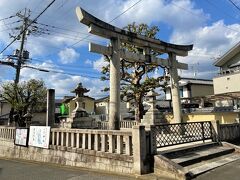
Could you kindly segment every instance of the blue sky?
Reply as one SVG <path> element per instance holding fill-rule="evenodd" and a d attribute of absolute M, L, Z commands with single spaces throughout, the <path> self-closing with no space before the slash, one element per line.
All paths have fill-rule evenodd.
<path fill-rule="evenodd" d="M 99 81 L 101 65 L 104 65 L 103 59 L 100 55 L 88 52 L 88 42 L 92 42 L 102 44 L 108 44 L 107 40 L 92 35 L 83 41 L 80 41 L 88 35 L 87 27 L 78 22 L 75 12 L 76 6 L 80 6 L 97 17 L 105 21 L 109 22 L 139 0 L 77 0 L 73 1 L 69 0 L 57 0 L 38 20 L 38 27 L 46 34 L 34 35 L 29 35 L 25 47 L 30 53 L 31 60 L 27 65 L 39 68 L 62 72 L 58 73 L 52 72 L 46 73 L 26 68 L 21 69 L 21 81 L 27 80 L 31 78 L 40 79 L 44 80 L 48 88 L 55 88 L 58 97 L 70 94 L 70 91 L 77 83 L 82 82 L 84 86 L 90 89 L 89 95 L 99 99 L 107 94 L 100 91 L 109 83 Z M 141 23 L 145 23 L 158 26 L 160 30 L 157 37 L 165 41 L 178 44 L 194 44 L 194 49 L 190 52 L 188 57 L 178 57 L 178 60 L 189 64 L 189 71 L 179 71 L 180 76 L 185 77 L 193 77 L 195 71 L 196 78 L 205 78 L 210 79 L 217 75 L 217 69 L 212 65 L 214 61 L 240 40 L 240 11 L 227 0 L 143 0 L 112 22 L 115 26 L 122 27 L 132 22 Z M 0 6 L 1 10 L 0 15 L 0 19 L 14 15 L 25 8 L 29 8 L 32 12 L 30 17 L 33 19 L 47 6 L 50 0 L 0 0 Z M 13 18 L 0 21 L 0 51 L 10 42 L 9 33 L 14 34 L 14 29 L 21 23 L 14 23 L 19 19 L 15 17 Z M 0 65 L 0 83 L 15 79 L 15 70 L 10 67 Z M 0 55 L 4 58 L 8 55 L 12 54 L 13 50 L 19 47 L 19 42 L 16 42 Z M 240 0 L 233 0 L 234 3 L 240 7 Z M 63 73 L 70 73 L 75 75 L 68 75 Z M 161 71 L 155 73 L 161 73 Z"/>

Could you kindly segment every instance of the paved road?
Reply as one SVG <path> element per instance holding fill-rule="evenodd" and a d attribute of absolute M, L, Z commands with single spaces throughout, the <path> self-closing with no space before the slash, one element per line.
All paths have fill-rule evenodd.
<path fill-rule="evenodd" d="M 120 176 L 121 175 L 104 174 L 101 172 L 96 172 L 98 171 L 91 172 L 86 169 L 80 168 L 76 168 L 49 164 L 35 162 L 25 161 L 14 160 L 4 159 L 0 159 L 0 180 L 128 180 L 135 179 L 134 177 Z"/>
<path fill-rule="evenodd" d="M 57 165 L 36 162 L 15 160 L 5 159 L 0 159 L 0 180 L 133 180 L 136 178 L 127 176 L 122 176 L 125 174 L 114 174 L 116 175 L 95 171 L 90 171 L 86 169 L 81 168 L 69 167 Z M 197 177 L 196 180 L 240 180 L 240 160 L 234 162 L 218 168 L 208 172 L 204 174 Z M 152 176 L 147 176 L 140 179 L 146 179 L 150 180 L 155 178 Z"/>
<path fill-rule="evenodd" d="M 236 161 L 228 164 L 224 166 L 222 166 L 206 173 L 197 177 L 196 179 L 199 180 L 239 180 L 240 178 L 240 160 L 238 160 Z"/>

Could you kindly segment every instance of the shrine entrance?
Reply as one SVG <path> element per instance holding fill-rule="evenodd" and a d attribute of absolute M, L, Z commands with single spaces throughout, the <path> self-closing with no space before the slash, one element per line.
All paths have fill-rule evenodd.
<path fill-rule="evenodd" d="M 169 69 L 171 88 L 172 98 L 173 112 L 174 118 L 176 123 L 181 123 L 181 118 L 182 120 L 179 92 L 178 78 L 178 74 L 177 69 L 181 69 L 188 70 L 188 65 L 177 61 L 176 56 L 187 56 L 189 51 L 193 49 L 193 45 L 178 45 L 169 43 L 159 40 L 147 37 L 118 28 L 107 23 L 95 17 L 79 7 L 76 7 L 76 13 L 79 21 L 89 27 L 89 33 L 105 38 L 110 40 L 111 45 L 108 47 L 92 43 L 89 44 L 89 51 L 101 54 L 111 56 L 110 65 L 110 86 L 109 119 L 109 129 L 120 129 L 120 59 L 122 58 L 126 59 L 131 62 L 142 62 L 152 64 L 160 65 Z M 121 43 L 126 43 L 130 44 L 135 45 L 143 50 L 143 54 L 130 52 L 120 48 Z M 166 53 L 169 57 L 166 59 L 160 58 L 151 54 L 151 52 L 155 52 L 157 54 L 162 54 Z"/>

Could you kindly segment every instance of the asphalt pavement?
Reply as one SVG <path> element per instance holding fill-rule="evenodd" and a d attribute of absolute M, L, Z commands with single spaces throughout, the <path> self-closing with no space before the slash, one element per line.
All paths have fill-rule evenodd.
<path fill-rule="evenodd" d="M 0 180 L 132 180 L 137 179 L 133 176 L 130 176 L 123 173 L 119 174 L 106 173 L 101 171 L 96 171 L 83 168 L 72 167 L 39 162 L 18 160 L 12 159 L 0 159 Z M 197 180 L 240 180 L 240 160 L 234 162 L 212 170 L 195 178 Z M 150 175 L 146 175 L 137 178 L 141 179 L 145 179 L 149 180 L 156 179 L 156 177 Z"/>
<path fill-rule="evenodd" d="M 230 163 L 212 170 L 201 175 L 196 178 L 196 180 L 240 180 L 240 160 L 237 160 L 237 161 Z"/>
<path fill-rule="evenodd" d="M 124 174 L 114 174 L 106 173 L 95 171 L 89 171 L 88 169 L 71 167 L 64 166 L 45 163 L 34 162 L 30 161 L 26 161 L 7 159 L 0 159 L 0 180 L 127 180 L 136 179 L 133 177 L 124 176 Z"/>

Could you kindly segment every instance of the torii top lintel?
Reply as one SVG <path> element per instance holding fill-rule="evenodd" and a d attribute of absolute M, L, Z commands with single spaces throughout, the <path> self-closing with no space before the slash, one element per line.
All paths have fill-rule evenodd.
<path fill-rule="evenodd" d="M 173 53 L 179 56 L 186 56 L 188 55 L 188 51 L 192 50 L 193 46 L 194 45 L 178 45 L 169 43 L 159 40 L 147 37 L 118 28 L 97 18 L 89 13 L 83 9 L 79 7 L 76 8 L 76 13 L 78 18 L 80 22 L 88 26 L 89 26 L 89 32 L 96 35 L 106 38 L 110 39 L 113 38 L 119 38 L 122 42 L 126 42 L 134 44 L 141 47 L 148 47 L 158 52 L 163 53 Z"/>

